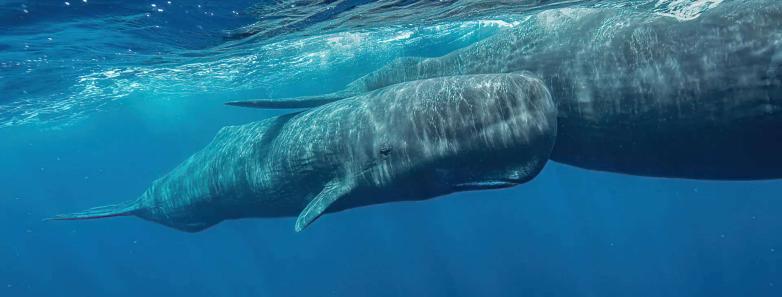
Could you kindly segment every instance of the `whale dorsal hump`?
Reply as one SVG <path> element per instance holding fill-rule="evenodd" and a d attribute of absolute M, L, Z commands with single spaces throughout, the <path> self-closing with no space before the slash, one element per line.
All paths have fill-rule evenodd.
<path fill-rule="evenodd" d="M 299 232 L 305 228 L 321 215 L 334 202 L 351 191 L 352 186 L 339 180 L 333 180 L 324 186 L 324 189 L 315 197 L 309 203 L 299 215 L 295 224 L 295 231 Z"/>
<path fill-rule="evenodd" d="M 338 92 L 320 95 L 284 98 L 259 99 L 251 100 L 226 102 L 225 104 L 234 106 L 258 108 L 271 109 L 287 109 L 310 108 L 319 106 L 353 96 L 353 93 L 345 91 Z"/>

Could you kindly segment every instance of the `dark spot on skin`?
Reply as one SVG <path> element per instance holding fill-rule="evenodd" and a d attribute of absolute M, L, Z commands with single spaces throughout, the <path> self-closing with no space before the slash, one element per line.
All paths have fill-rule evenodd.
<path fill-rule="evenodd" d="M 390 155 L 392 151 L 392 149 L 390 145 L 384 144 L 386 145 L 382 145 L 379 150 L 380 155 L 386 157 Z"/>

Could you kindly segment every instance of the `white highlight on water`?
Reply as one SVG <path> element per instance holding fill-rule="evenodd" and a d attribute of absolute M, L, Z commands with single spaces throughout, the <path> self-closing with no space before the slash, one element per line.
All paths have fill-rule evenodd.
<path fill-rule="evenodd" d="M 689 21 L 698 18 L 703 12 L 716 7 L 721 4 L 724 0 L 658 0 L 655 6 L 658 14 L 675 18 L 681 21 Z"/>

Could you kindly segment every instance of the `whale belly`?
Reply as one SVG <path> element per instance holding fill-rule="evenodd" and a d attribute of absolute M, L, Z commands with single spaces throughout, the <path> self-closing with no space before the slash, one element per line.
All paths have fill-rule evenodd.
<path fill-rule="evenodd" d="M 599 116 L 590 116 L 583 114 L 572 114 L 559 117 L 558 137 L 551 160 L 583 168 L 646 176 L 701 179 L 734 180 L 782 178 L 782 108 L 777 101 L 776 106 L 766 102 L 745 102 L 741 104 L 726 105 L 715 97 L 712 104 L 695 104 L 696 108 L 685 111 L 686 116 L 678 116 L 682 111 L 679 103 L 659 107 L 653 113 L 641 114 L 603 111 Z M 722 100 L 733 100 L 737 98 L 730 97 Z"/>

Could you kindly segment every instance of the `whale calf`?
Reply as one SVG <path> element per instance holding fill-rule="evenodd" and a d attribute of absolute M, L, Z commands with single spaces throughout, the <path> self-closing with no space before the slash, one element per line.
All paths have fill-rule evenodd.
<path fill-rule="evenodd" d="M 184 231 L 197 232 L 227 219 L 251 217 L 272 217 L 297 216 L 295 230 L 300 231 L 322 214 L 367 205 L 406 200 L 423 200 L 454 192 L 508 187 L 524 183 L 537 175 L 549 158 L 556 136 L 556 107 L 548 90 L 539 79 L 524 73 L 511 73 L 444 77 L 406 82 L 308 110 L 243 125 L 222 128 L 211 143 L 151 185 L 138 199 L 124 203 L 94 208 L 83 212 L 56 216 L 55 220 L 75 220 L 122 216 L 135 216 Z"/>
<path fill-rule="evenodd" d="M 484 73 L 503 73 L 526 70 L 539 75 L 551 92 L 558 109 L 558 136 L 551 158 L 555 161 L 589 169 L 648 176 L 721 180 L 782 178 L 782 0 L 732 0 L 706 11 L 697 19 L 684 21 L 667 16 L 621 8 L 560 8 L 538 12 L 517 26 L 466 48 L 435 58 L 402 58 L 353 82 L 343 91 L 332 94 L 290 99 L 266 99 L 232 103 L 236 105 L 256 107 L 309 107 L 405 81 L 444 76 Z"/>

